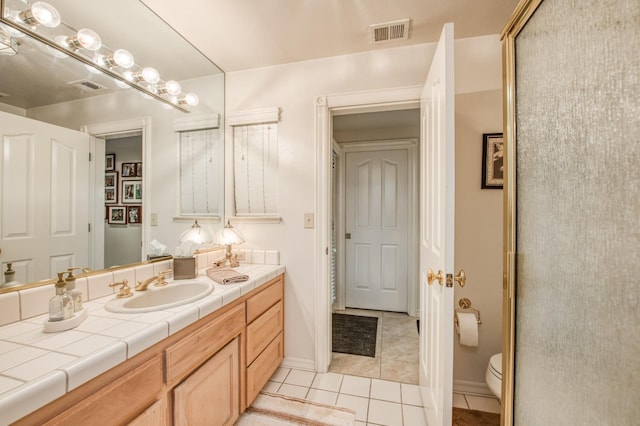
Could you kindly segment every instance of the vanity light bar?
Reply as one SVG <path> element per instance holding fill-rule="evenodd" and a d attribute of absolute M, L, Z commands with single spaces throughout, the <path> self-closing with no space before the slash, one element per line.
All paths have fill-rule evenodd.
<path fill-rule="evenodd" d="M 85 28 L 78 31 L 63 21 L 55 7 L 45 2 L 35 2 L 28 9 L 21 11 L 13 11 L 6 6 L 6 0 L 0 0 L 0 4 L 4 6 L 0 11 L 4 23 L 14 29 L 27 34 L 54 50 L 56 56 L 62 58 L 69 55 L 89 67 L 114 78 L 118 87 L 125 88 L 134 87 L 145 95 L 160 101 L 174 108 L 184 112 L 191 112 L 183 106 L 195 107 L 199 102 L 198 96 L 192 93 L 182 94 L 180 85 L 174 80 L 163 81 L 155 67 L 141 67 L 135 64 L 133 55 L 125 49 L 112 50 L 103 44 L 100 37 L 95 31 Z M 61 25 L 74 34 L 70 35 L 52 35 L 39 27 L 56 28 Z"/>

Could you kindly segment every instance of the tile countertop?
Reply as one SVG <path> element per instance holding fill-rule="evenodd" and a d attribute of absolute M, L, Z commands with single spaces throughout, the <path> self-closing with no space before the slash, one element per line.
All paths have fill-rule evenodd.
<path fill-rule="evenodd" d="M 43 323 L 49 315 L 42 315 L 0 327 L 0 425 L 9 424 L 36 410 L 139 353 L 158 342 L 274 278 L 286 270 L 283 265 L 243 264 L 236 271 L 250 276 L 249 281 L 224 286 L 214 282 L 215 288 L 211 294 L 197 301 L 169 309 L 143 313 L 122 314 L 109 312 L 104 309 L 105 304 L 115 296 L 111 295 L 84 303 L 89 312 L 87 318 L 75 328 L 67 331 L 52 333 L 43 333 Z"/>

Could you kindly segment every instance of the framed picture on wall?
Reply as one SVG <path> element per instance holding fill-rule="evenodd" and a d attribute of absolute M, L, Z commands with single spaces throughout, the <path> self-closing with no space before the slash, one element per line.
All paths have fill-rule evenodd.
<path fill-rule="evenodd" d="M 129 224 L 141 224 L 142 222 L 142 216 L 141 212 L 142 206 L 128 206 L 127 209 L 127 219 Z"/>
<path fill-rule="evenodd" d="M 123 162 L 121 166 L 121 174 L 122 178 L 136 178 L 136 163 L 125 163 Z"/>
<path fill-rule="evenodd" d="M 483 135 L 482 173 L 482 189 L 503 189 L 504 157 L 503 159 L 504 150 L 503 133 L 487 133 Z"/>
<path fill-rule="evenodd" d="M 118 193 L 117 188 L 105 188 L 105 204 L 117 204 L 118 200 Z"/>
<path fill-rule="evenodd" d="M 115 170 L 115 154 L 106 154 L 105 157 L 105 170 L 107 171 L 111 171 Z"/>
<path fill-rule="evenodd" d="M 136 162 L 136 177 L 142 177 L 142 162 L 138 162 L 137 164 Z"/>
<path fill-rule="evenodd" d="M 109 171 L 105 173 L 105 185 L 104 183 L 105 191 L 105 204 L 117 204 L 118 200 L 118 171 Z"/>
<path fill-rule="evenodd" d="M 110 172 L 105 172 L 105 188 L 116 188 L 118 185 L 118 172 L 116 171 L 112 171 Z"/>
<path fill-rule="evenodd" d="M 122 182 L 121 203 L 131 203 L 140 204 L 142 201 L 142 180 L 123 180 Z"/>
<path fill-rule="evenodd" d="M 109 206 L 108 209 L 107 220 L 108 224 L 127 224 L 126 207 L 124 206 Z"/>

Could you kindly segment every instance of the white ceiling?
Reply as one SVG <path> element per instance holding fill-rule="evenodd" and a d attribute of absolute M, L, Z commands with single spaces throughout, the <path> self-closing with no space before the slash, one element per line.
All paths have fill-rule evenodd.
<path fill-rule="evenodd" d="M 192 0 L 185 2 L 170 0 L 140 0 L 148 6 L 226 72 L 386 48 L 433 42 L 438 40 L 443 24 L 454 21 L 455 39 L 500 33 L 519 0 Z M 412 19 L 410 39 L 372 45 L 369 41 L 369 25 L 405 18 Z"/>

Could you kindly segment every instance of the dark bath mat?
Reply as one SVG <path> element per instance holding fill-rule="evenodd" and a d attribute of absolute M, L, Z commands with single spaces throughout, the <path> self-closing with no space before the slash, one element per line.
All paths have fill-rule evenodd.
<path fill-rule="evenodd" d="M 372 317 L 342 314 L 333 313 L 332 318 L 332 351 L 334 352 L 375 357 L 375 354 L 378 317 Z"/>
<path fill-rule="evenodd" d="M 454 407 L 452 415 L 452 426 L 499 426 L 500 422 L 500 415 L 498 414 L 479 411 L 462 409 Z"/>

